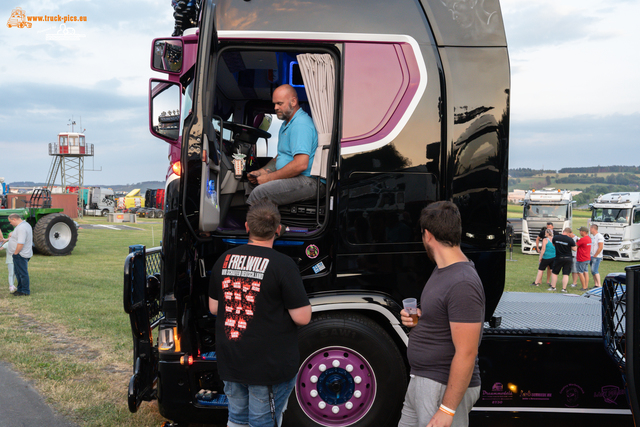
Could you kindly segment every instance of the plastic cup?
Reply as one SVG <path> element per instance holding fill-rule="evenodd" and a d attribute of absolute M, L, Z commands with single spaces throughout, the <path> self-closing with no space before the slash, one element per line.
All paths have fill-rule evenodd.
<path fill-rule="evenodd" d="M 413 321 L 413 324 L 417 324 L 418 320 L 417 298 L 408 298 L 401 301 L 403 302 L 403 306 L 405 310 L 409 314 Z"/>

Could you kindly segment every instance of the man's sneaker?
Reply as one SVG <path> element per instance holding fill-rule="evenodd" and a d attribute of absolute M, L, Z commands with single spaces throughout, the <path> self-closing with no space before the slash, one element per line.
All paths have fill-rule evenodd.
<path fill-rule="evenodd" d="M 551 287 L 551 285 L 548 289 L 548 291 L 556 291 L 556 288 L 555 287 Z"/>
<path fill-rule="evenodd" d="M 563 293 L 567 293 L 567 290 L 566 289 L 562 289 L 561 292 Z"/>
<path fill-rule="evenodd" d="M 29 295 L 22 292 L 18 291 L 17 291 L 12 294 L 14 296 L 27 296 Z"/>

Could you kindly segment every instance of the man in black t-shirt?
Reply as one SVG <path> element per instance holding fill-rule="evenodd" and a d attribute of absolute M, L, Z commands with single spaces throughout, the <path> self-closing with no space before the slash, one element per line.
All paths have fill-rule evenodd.
<path fill-rule="evenodd" d="M 568 227 L 564 229 L 562 234 L 554 236 L 552 242 L 556 250 L 556 257 L 552 272 L 551 285 L 548 291 L 555 291 L 559 272 L 562 270 L 563 274 L 562 282 L 563 286 L 562 291 L 565 294 L 573 262 L 573 253 L 576 249 L 576 243 L 570 236 L 572 232 L 571 228 Z"/>
<path fill-rule="evenodd" d="M 249 209 L 245 226 L 249 235 L 248 244 L 227 251 L 218 259 L 212 271 L 209 293 L 209 307 L 212 314 L 219 314 L 216 323 L 216 348 L 219 374 L 225 385 L 224 391 L 229 401 L 229 412 L 228 427 L 251 426 L 274 427 L 274 417 L 279 426 L 289 396 L 294 387 L 299 364 L 299 356 L 297 338 L 297 325 L 307 325 L 311 318 L 311 307 L 298 268 L 292 259 L 272 249 L 275 236 L 281 232 L 280 215 L 276 206 L 265 198 L 254 203 Z M 270 402 L 274 402 L 275 412 L 270 409 Z"/>

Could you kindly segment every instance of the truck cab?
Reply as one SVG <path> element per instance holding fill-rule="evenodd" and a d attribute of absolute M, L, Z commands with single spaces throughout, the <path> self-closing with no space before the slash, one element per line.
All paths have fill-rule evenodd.
<path fill-rule="evenodd" d="M 610 193 L 598 196 L 590 207 L 592 211 L 591 224 L 598 225 L 598 232 L 604 236 L 603 258 L 618 261 L 640 261 L 640 192 L 622 192 L 618 193 Z"/>
<path fill-rule="evenodd" d="M 554 232 L 559 233 L 566 228 L 572 226 L 572 204 L 575 203 L 572 199 L 572 195 L 570 191 L 551 188 L 545 188 L 541 190 L 530 190 L 526 192 L 523 202 L 522 239 L 521 247 L 522 253 L 529 254 L 537 254 L 536 245 L 536 239 L 542 229 L 547 227 L 547 223 L 553 223 L 554 227 Z M 543 242 L 539 242 L 540 247 Z"/>
<path fill-rule="evenodd" d="M 133 247 L 125 265 L 124 303 L 134 334 L 134 370 L 129 389 L 129 409 L 135 411 L 143 401 L 157 399 L 161 415 L 176 422 L 226 422 L 226 402 L 216 365 L 215 317 L 208 310 L 208 286 L 212 266 L 223 251 L 248 242 L 245 230 L 247 172 L 268 163 L 277 144 L 278 124 L 275 118 L 266 131 L 265 117 L 273 116 L 272 91 L 284 82 L 296 88 L 302 108 L 311 115 L 320 138 L 312 175 L 327 184 L 313 199 L 279 207 L 286 231 L 273 245 L 297 263 L 313 308 L 312 323 L 299 330 L 300 372 L 283 421 L 286 426 L 387 426 L 396 425 L 408 379 L 406 348 L 408 333 L 399 320 L 402 299 L 419 296 L 433 268 L 421 243 L 418 221 L 421 209 L 435 200 L 452 200 L 461 210 L 463 227 L 462 248 L 477 268 L 485 289 L 489 321 L 504 288 L 506 210 L 510 76 L 505 34 L 498 2 L 487 2 L 472 9 L 460 9 L 455 3 L 432 0 L 391 2 L 375 0 L 360 4 L 331 0 L 302 3 L 295 8 L 279 8 L 253 1 L 225 0 L 215 3 L 204 0 L 197 11 L 197 24 L 176 37 L 153 40 L 151 68 L 166 74 L 166 79 L 150 79 L 150 132 L 169 143 L 171 163 L 165 188 L 162 248 Z M 246 164 L 238 170 L 233 163 L 240 156 Z"/>

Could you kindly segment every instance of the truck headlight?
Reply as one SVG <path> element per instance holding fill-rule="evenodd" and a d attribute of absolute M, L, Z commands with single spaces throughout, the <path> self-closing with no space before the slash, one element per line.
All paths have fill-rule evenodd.
<path fill-rule="evenodd" d="M 630 248 L 630 244 L 626 244 L 621 246 L 621 250 L 628 250 Z"/>

